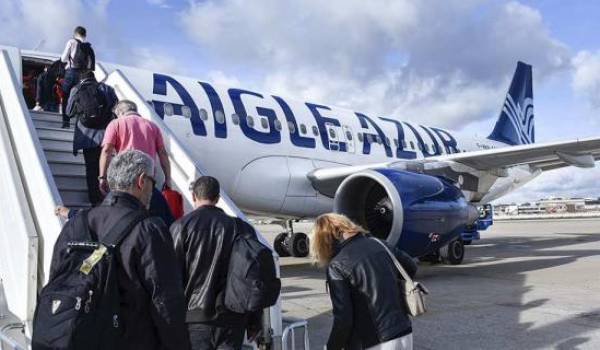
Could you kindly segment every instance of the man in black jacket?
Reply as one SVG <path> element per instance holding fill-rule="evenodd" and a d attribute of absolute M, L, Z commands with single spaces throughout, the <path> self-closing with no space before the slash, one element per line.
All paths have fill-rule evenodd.
<path fill-rule="evenodd" d="M 235 237 L 234 225 L 235 221 L 216 205 L 220 197 L 220 186 L 215 178 L 208 176 L 201 176 L 191 186 L 195 210 L 175 222 L 171 227 L 175 248 L 175 252 L 184 281 L 184 291 L 188 310 L 186 316 L 192 349 L 196 350 L 227 349 L 240 349 L 244 338 L 244 332 L 248 326 L 250 335 L 255 329 L 257 315 L 248 315 L 235 313 L 226 309 L 224 305 L 224 295 L 227 279 L 228 266 Z"/>
<path fill-rule="evenodd" d="M 119 246 L 118 269 L 121 315 L 124 332 L 119 349 L 163 349 L 182 350 L 189 349 L 189 340 L 185 325 L 185 308 L 180 271 L 176 263 L 172 240 L 167 228 L 161 219 L 154 217 L 148 217 L 136 225 Z M 108 171 L 108 180 L 111 192 L 102 205 L 91 209 L 87 216 L 90 229 L 100 239 L 125 215 L 133 211 L 147 210 L 154 183 L 154 165 L 152 159 L 142 152 L 133 150 L 121 153 L 111 161 Z M 78 236 L 82 233 L 74 231 L 74 220 L 70 220 L 65 225 L 56 242 L 50 272 L 52 277 L 66 253 L 68 242 L 86 239 Z"/>

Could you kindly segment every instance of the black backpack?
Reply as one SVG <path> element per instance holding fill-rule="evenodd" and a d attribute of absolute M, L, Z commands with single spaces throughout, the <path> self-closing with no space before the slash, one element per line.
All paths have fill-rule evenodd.
<path fill-rule="evenodd" d="M 120 302 L 117 275 L 117 262 L 118 246 L 137 224 L 147 216 L 146 212 L 136 211 L 129 212 L 113 226 L 101 243 L 94 242 L 88 226 L 88 209 L 79 213 L 74 219 L 74 228 L 76 233 L 85 235 L 89 241 L 69 242 L 67 251 L 51 279 L 40 293 L 33 320 L 32 350 L 74 350 L 83 349 L 90 350 L 113 349 L 118 345 L 122 329 L 119 316 L 119 306 Z"/>
<path fill-rule="evenodd" d="M 90 43 L 81 41 L 77 39 L 75 39 L 78 43 L 77 47 L 73 56 L 71 60 L 71 64 L 72 68 L 80 69 L 85 70 L 95 70 L 95 54 L 92 48 Z"/>
<path fill-rule="evenodd" d="M 84 126 L 88 128 L 100 129 L 105 128 L 112 119 L 112 115 L 107 110 L 107 104 L 105 96 L 100 90 L 96 81 L 92 80 L 82 82 L 74 97 L 74 112 Z"/>
<path fill-rule="evenodd" d="M 281 282 L 277 275 L 272 251 L 258 240 L 256 233 L 248 223 L 235 218 L 235 228 L 236 234 L 229 263 L 224 302 L 227 309 L 237 313 L 255 312 L 275 304 L 280 294 Z"/>

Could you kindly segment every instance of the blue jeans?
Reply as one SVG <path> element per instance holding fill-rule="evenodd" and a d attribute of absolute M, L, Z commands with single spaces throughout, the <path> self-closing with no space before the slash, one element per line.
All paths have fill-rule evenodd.
<path fill-rule="evenodd" d="M 65 72 L 64 80 L 62 85 L 62 89 L 64 93 L 64 97 L 62 103 L 62 110 L 63 124 L 70 124 L 70 118 L 66 114 L 66 109 L 70 95 L 71 89 L 79 83 L 80 77 L 80 70 L 78 69 L 68 68 Z"/>

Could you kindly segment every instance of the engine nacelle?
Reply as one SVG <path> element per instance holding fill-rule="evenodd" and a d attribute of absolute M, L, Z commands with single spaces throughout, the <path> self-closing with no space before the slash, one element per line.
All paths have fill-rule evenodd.
<path fill-rule="evenodd" d="M 478 216 L 477 209 L 466 200 L 460 190 L 446 179 L 413 172 L 388 169 L 375 169 L 360 172 L 347 177 L 337 189 L 334 200 L 334 211 L 346 215 L 365 228 L 375 236 L 401 248 L 412 256 L 422 256 L 433 252 L 460 235 L 466 225 L 474 223 Z"/>

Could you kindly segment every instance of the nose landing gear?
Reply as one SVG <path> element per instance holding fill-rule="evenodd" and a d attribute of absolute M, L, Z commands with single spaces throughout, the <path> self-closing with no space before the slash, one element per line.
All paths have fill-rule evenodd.
<path fill-rule="evenodd" d="M 309 238 L 305 233 L 293 231 L 293 220 L 287 220 L 281 224 L 287 230 L 279 234 L 275 237 L 274 244 L 274 248 L 280 257 L 286 257 L 290 256 L 297 257 L 304 257 L 308 256 L 309 250 Z"/>

